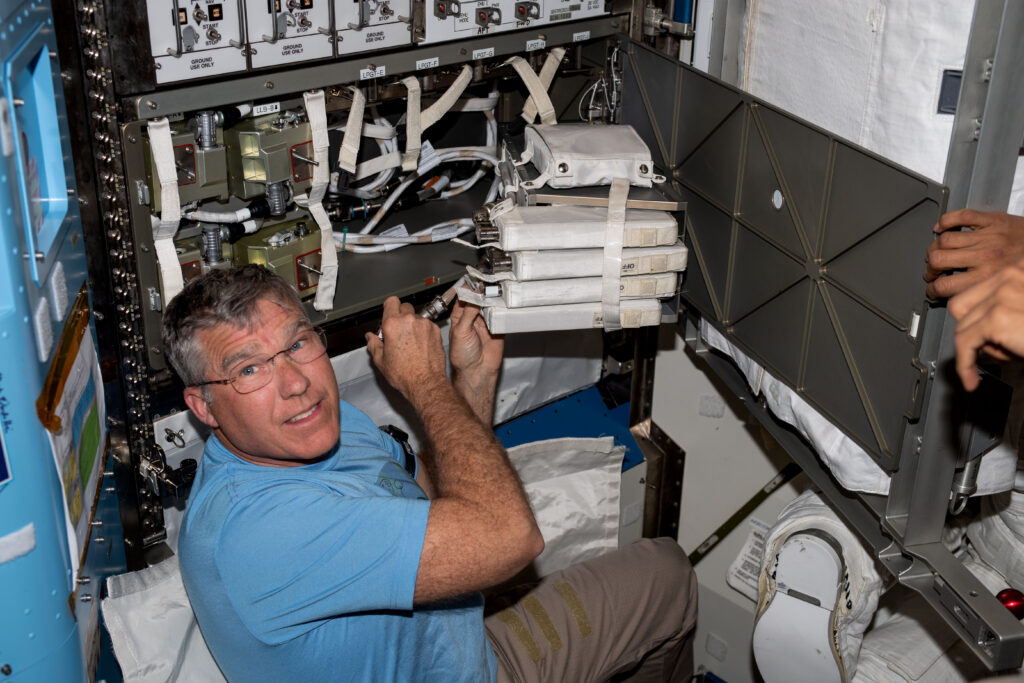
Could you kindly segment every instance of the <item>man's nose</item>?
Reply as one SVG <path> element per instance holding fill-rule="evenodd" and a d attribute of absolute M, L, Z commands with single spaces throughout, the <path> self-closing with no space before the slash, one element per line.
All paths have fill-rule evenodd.
<path fill-rule="evenodd" d="M 286 354 L 282 355 L 275 359 L 275 378 L 282 395 L 287 396 L 302 394 L 312 383 L 307 375 L 310 366 L 298 363 L 289 358 Z"/>

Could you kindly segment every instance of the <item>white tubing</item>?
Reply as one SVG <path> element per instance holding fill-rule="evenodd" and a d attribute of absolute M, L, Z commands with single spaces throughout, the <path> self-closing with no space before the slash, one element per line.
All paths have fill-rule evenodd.
<path fill-rule="evenodd" d="M 474 229 L 472 219 L 462 218 L 443 222 L 419 231 L 407 236 L 392 236 L 349 234 L 345 237 L 335 231 L 334 240 L 339 249 L 344 241 L 346 252 L 359 253 L 378 253 L 392 250 L 413 244 L 422 244 L 433 243 L 451 240 Z"/>
<path fill-rule="evenodd" d="M 236 223 L 242 223 L 251 218 L 251 212 L 249 208 L 243 208 L 236 211 L 218 212 L 199 210 L 189 211 L 185 213 L 185 217 L 190 220 L 202 222 L 227 224 Z"/>
<path fill-rule="evenodd" d="M 441 163 L 449 161 L 456 161 L 479 160 L 488 162 L 493 166 L 497 166 L 498 159 L 493 155 L 474 150 L 453 150 L 438 155 L 427 162 L 416 172 L 411 174 L 395 189 L 369 222 L 360 230 L 358 234 L 369 234 L 379 223 L 405 190 L 414 182 Z"/>

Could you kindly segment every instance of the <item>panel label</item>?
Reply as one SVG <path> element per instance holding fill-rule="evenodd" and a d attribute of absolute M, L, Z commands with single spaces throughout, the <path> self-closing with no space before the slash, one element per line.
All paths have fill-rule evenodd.
<path fill-rule="evenodd" d="M 417 60 L 415 66 L 416 70 L 422 70 L 426 69 L 435 68 L 439 66 L 439 57 L 433 57 L 427 59 Z"/>
<path fill-rule="evenodd" d="M 535 39 L 526 41 L 525 50 L 530 51 L 543 50 L 546 46 L 546 41 L 543 39 Z"/>
<path fill-rule="evenodd" d="M 581 32 L 574 32 L 572 38 L 573 42 L 580 42 L 589 40 L 591 36 L 591 31 L 583 31 Z"/>
<path fill-rule="evenodd" d="M 280 102 L 273 102 L 254 106 L 253 109 L 253 116 L 260 116 L 280 112 L 281 108 Z"/>
<path fill-rule="evenodd" d="M 368 80 L 368 79 L 384 77 L 386 74 L 386 67 L 382 65 L 374 68 L 365 68 L 360 70 L 360 80 Z"/>
<path fill-rule="evenodd" d="M 481 59 L 492 58 L 495 54 L 495 50 L 494 46 L 489 48 L 479 49 L 473 51 L 472 56 L 474 60 Z"/>

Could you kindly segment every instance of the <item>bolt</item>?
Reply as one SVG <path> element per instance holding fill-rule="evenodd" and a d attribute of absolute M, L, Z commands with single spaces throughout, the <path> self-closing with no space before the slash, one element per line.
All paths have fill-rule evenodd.
<path fill-rule="evenodd" d="M 155 101 L 151 100 L 146 100 L 146 105 L 152 110 L 156 110 L 158 107 L 158 105 Z"/>
<path fill-rule="evenodd" d="M 272 90 L 274 87 L 274 83 L 271 81 L 266 81 L 264 84 L 264 88 Z"/>
<path fill-rule="evenodd" d="M 81 195 L 78 199 L 79 204 L 82 206 L 88 206 L 89 202 L 87 197 Z"/>
<path fill-rule="evenodd" d="M 9 664 L 5 664 L 0 667 L 0 671 L 3 675 L 8 676 L 12 673 L 12 669 Z"/>

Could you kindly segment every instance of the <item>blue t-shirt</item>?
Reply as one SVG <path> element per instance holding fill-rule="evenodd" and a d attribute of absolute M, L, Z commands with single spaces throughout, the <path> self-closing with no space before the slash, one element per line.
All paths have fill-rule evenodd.
<path fill-rule="evenodd" d="M 247 463 L 229 452 L 214 435 L 208 440 L 182 524 L 179 549 L 183 580 L 206 642 L 226 677 L 240 681 L 403 681 L 424 680 L 481 682 L 495 679 L 496 659 L 483 629 L 483 598 L 477 593 L 413 610 L 414 589 L 430 502 L 400 464 L 405 459 L 401 447 L 353 406 L 341 401 L 341 436 L 338 444 L 325 460 L 297 467 L 275 468 Z"/>

